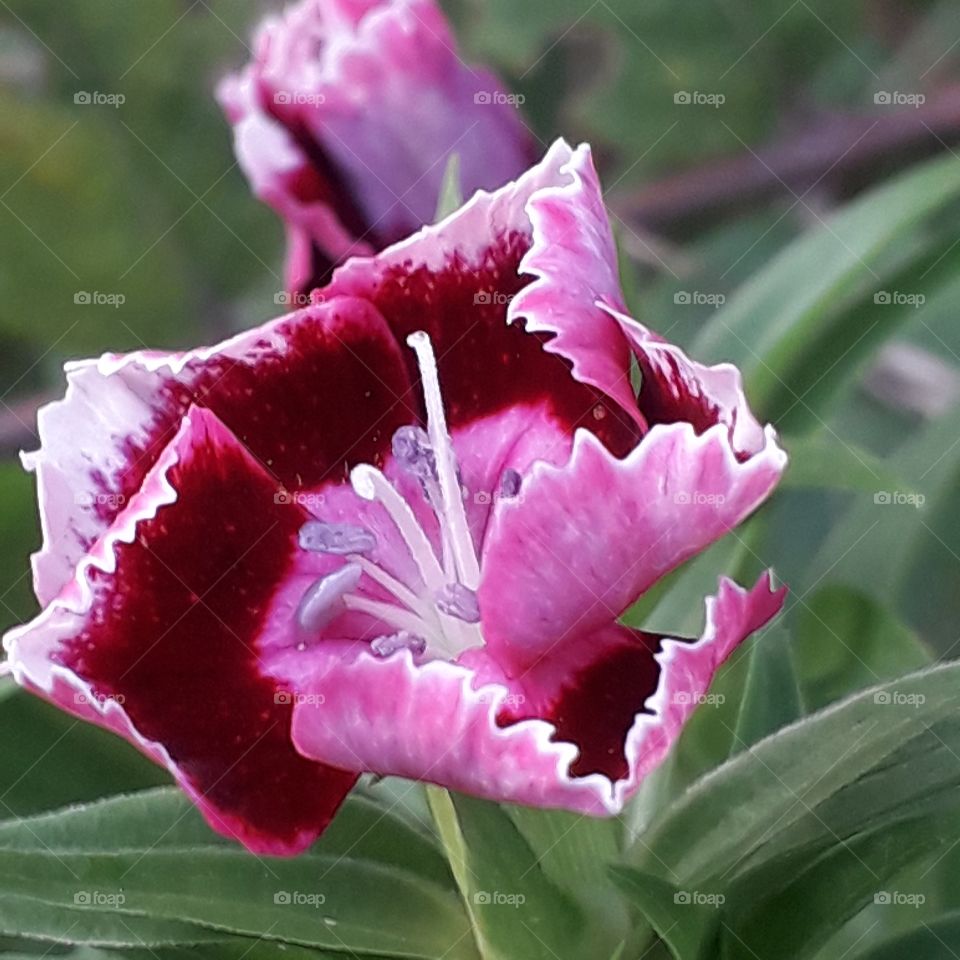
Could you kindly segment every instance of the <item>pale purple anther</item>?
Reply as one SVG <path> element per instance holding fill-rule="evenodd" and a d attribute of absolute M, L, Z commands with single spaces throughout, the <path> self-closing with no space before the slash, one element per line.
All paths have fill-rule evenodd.
<path fill-rule="evenodd" d="M 318 580 L 308 589 L 301 600 L 296 613 L 297 622 L 304 631 L 312 634 L 321 630 L 346 609 L 342 599 L 357 588 L 362 572 L 357 564 L 347 564 L 337 570 Z"/>
<path fill-rule="evenodd" d="M 392 451 L 395 459 L 403 468 L 416 477 L 424 484 L 437 483 L 437 472 L 436 457 L 425 430 L 418 426 L 409 425 L 399 428 L 392 436 Z"/>
<path fill-rule="evenodd" d="M 371 651 L 380 657 L 385 657 L 403 649 L 408 649 L 415 655 L 422 655 L 426 650 L 427 645 L 425 639 L 408 631 L 402 630 L 396 633 L 375 638 L 371 643 Z"/>
<path fill-rule="evenodd" d="M 443 613 L 469 623 L 478 623 L 480 619 L 480 611 L 476 592 L 460 583 L 449 583 L 438 592 L 435 601 L 437 608 Z"/>
<path fill-rule="evenodd" d="M 315 520 L 305 523 L 299 533 L 299 544 L 301 548 L 313 552 L 337 555 L 365 554 L 373 550 L 377 544 L 376 536 L 368 529 L 359 525 L 347 523 L 331 523 Z"/>
<path fill-rule="evenodd" d="M 521 488 L 522 480 L 520 473 L 516 470 L 512 468 L 507 468 L 501 476 L 500 483 L 500 497 L 510 499 L 514 498 L 518 496 Z"/>

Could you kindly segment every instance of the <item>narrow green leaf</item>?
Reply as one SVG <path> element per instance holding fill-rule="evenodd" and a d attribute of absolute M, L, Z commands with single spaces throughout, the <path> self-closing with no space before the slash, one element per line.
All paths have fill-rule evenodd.
<path fill-rule="evenodd" d="M 960 195 L 960 167 L 952 156 L 929 161 L 868 192 L 787 247 L 728 302 L 705 328 L 692 350 L 695 356 L 712 360 L 729 359 L 743 370 L 752 401 L 766 412 L 784 382 L 791 382 L 791 371 L 802 365 L 833 323 L 843 323 L 842 302 L 877 288 L 890 262 L 906 255 L 906 237 L 915 225 Z"/>
<path fill-rule="evenodd" d="M 244 960 L 249 957 L 258 960 L 343 960 L 343 952 L 321 951 L 268 941 L 261 938 L 243 938 L 237 937 L 202 944 L 149 947 L 145 945 L 102 948 L 83 945 L 65 949 L 40 941 L 13 941 L 11 949 L 0 951 L 1 960 L 90 960 Z M 380 960 L 391 960 L 385 957 Z"/>
<path fill-rule="evenodd" d="M 773 861 L 739 879 L 731 888 L 724 923 L 724 960 L 747 960 L 759 956 L 811 957 L 851 918 L 870 903 L 884 903 L 894 896 L 925 900 L 924 890 L 891 890 L 889 881 L 910 864 L 920 863 L 952 844 L 960 827 L 960 813 L 956 810 L 937 816 L 909 819 L 893 825 L 884 824 L 864 833 L 832 843 L 823 854 L 807 865 L 798 864 L 794 858 Z"/>
<path fill-rule="evenodd" d="M 937 649 L 948 652 L 956 639 L 955 620 L 948 611 L 954 608 L 960 616 L 957 585 L 960 580 L 960 566 L 954 522 L 957 511 L 950 512 L 960 481 L 960 446 L 957 442 L 956 413 L 951 412 L 910 435 L 890 460 L 891 468 L 910 485 L 906 490 L 878 485 L 874 492 L 861 495 L 830 534 L 810 563 L 812 569 L 829 570 L 831 581 L 860 589 L 884 606 L 891 607 L 910 624 L 923 625 L 925 638 Z M 923 563 L 918 559 L 922 553 L 928 558 Z"/>
<path fill-rule="evenodd" d="M 956 765 L 928 759 L 935 753 L 930 736 L 960 751 L 960 732 L 949 727 L 960 705 L 960 664 L 947 664 L 902 678 L 863 693 L 776 733 L 735 757 L 693 786 L 648 829 L 634 850 L 634 860 L 643 869 L 659 874 L 667 863 L 677 883 L 705 881 L 714 876 L 732 876 L 787 850 L 819 842 L 826 836 L 847 830 L 852 834 L 879 820 L 904 816 L 927 798 L 960 784 L 960 770 Z M 886 773 L 896 778 L 896 785 L 884 779 Z"/>
<path fill-rule="evenodd" d="M 891 937 L 861 952 L 851 955 L 850 960 L 903 960 L 908 957 L 912 960 L 955 960 L 955 956 L 960 956 L 960 911 L 947 914 L 920 927 Z"/>
<path fill-rule="evenodd" d="M 782 442 L 790 455 L 790 466 L 783 479 L 783 488 L 819 488 L 873 493 L 878 490 L 897 490 L 906 493 L 915 492 L 908 483 L 877 456 L 852 444 L 842 441 L 832 433 L 823 430 L 799 437 L 785 437 Z"/>
<path fill-rule="evenodd" d="M 507 813 L 495 804 L 433 788 L 429 789 L 428 798 L 484 960 L 509 960 L 521 956 L 528 960 L 552 960 L 557 956 L 586 959 L 611 951 L 619 938 L 589 926 L 589 918 L 568 894 L 548 878 L 533 851 Z"/>
<path fill-rule="evenodd" d="M 176 790 L 162 789 L 0 825 L 0 931 L 14 934 L 104 945 L 188 943 L 236 933 L 359 955 L 475 959 L 464 915 L 445 864 L 428 839 L 385 810 L 361 798 L 349 798 L 338 822 L 309 852 L 292 859 L 259 858 L 212 834 L 192 807 Z"/>
<path fill-rule="evenodd" d="M 793 651 L 803 683 L 803 698 L 808 710 L 816 710 L 856 691 L 896 677 L 929 664 L 932 657 L 917 637 L 870 597 L 861 592 L 839 584 L 830 584 L 808 597 L 796 612 Z"/>
<path fill-rule="evenodd" d="M 682 890 L 659 877 L 623 866 L 611 867 L 611 873 L 617 883 L 628 895 L 669 949 L 674 960 L 706 960 L 713 956 L 721 907 L 724 901 L 723 895 L 713 892 Z"/>
<path fill-rule="evenodd" d="M 168 775 L 120 738 L 70 716 L 11 683 L 0 698 L 0 728 L 9 733 L 0 740 L 0 821 L 34 814 L 77 802 L 88 802 L 114 793 L 151 787 L 170 782 Z"/>
<path fill-rule="evenodd" d="M 803 712 L 791 650 L 791 636 L 781 623 L 777 623 L 761 634 L 752 645 L 749 656 L 749 665 L 738 717 L 731 753 L 736 753 L 797 720 Z"/>

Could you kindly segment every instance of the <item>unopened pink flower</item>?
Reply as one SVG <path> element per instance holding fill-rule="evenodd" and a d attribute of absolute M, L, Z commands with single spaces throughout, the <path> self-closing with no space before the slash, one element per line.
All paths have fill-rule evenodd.
<path fill-rule="evenodd" d="M 767 498 L 786 465 L 773 431 L 752 417 L 734 367 L 700 365 L 626 315 L 617 280 L 615 249 L 588 149 L 557 142 L 528 173 L 492 194 L 479 193 L 457 213 L 370 258 L 355 258 L 338 270 L 315 304 L 215 347 L 177 355 L 144 352 L 69 365 L 67 396 L 40 413 L 41 449 L 26 461 L 37 472 L 45 543 L 34 559 L 35 586 L 45 611 L 5 639 L 15 678 L 57 704 L 125 736 L 172 772 L 215 827 L 260 852 L 296 853 L 318 835 L 362 770 L 422 779 L 492 799 L 605 815 L 617 812 L 664 756 L 729 652 L 777 612 L 784 598 L 765 575 L 750 591 L 725 580 L 706 604 L 706 627 L 695 641 L 625 628 L 617 617 L 659 578 L 730 530 Z M 634 359 L 642 376 L 638 396 L 630 382 Z"/>
<path fill-rule="evenodd" d="M 531 161 L 531 139 L 519 117 L 516 101 L 488 71 L 468 66 L 460 57 L 452 32 L 435 0 L 300 0 L 281 15 L 267 18 L 255 36 L 253 61 L 221 84 L 218 95 L 234 128 L 236 155 L 256 194 L 281 214 L 288 237 L 287 284 L 292 292 L 307 292 L 328 274 L 329 268 L 352 254 L 371 254 L 432 221 L 448 157 L 458 154 L 463 191 L 495 188 L 520 174 Z"/>

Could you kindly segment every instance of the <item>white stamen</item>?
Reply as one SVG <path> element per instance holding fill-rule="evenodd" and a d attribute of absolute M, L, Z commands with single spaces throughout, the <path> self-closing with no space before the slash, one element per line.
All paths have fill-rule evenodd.
<path fill-rule="evenodd" d="M 372 579 L 382 586 L 423 619 L 428 621 L 435 618 L 429 605 L 406 586 L 374 563 L 356 554 L 347 559 L 356 564 Z"/>
<path fill-rule="evenodd" d="M 401 427 L 394 433 L 391 446 L 395 461 L 404 469 L 417 478 L 425 498 L 439 518 L 442 519 L 443 497 L 440 487 L 435 455 L 428 434 L 419 426 L 408 425 Z M 442 549 L 442 567 L 447 580 L 455 579 L 457 575 L 448 526 L 441 521 L 440 530 Z"/>
<path fill-rule="evenodd" d="M 432 635 L 436 633 L 419 617 L 394 605 L 373 600 L 361 596 L 350 594 L 342 599 L 348 609 L 369 614 L 379 620 L 405 631 L 418 635 Z"/>
<path fill-rule="evenodd" d="M 408 547 L 426 586 L 434 591 L 439 589 L 446 583 L 444 575 L 426 535 L 409 505 L 378 469 L 364 463 L 353 468 L 350 475 L 351 483 L 358 496 L 369 501 L 378 501 L 387 511 Z"/>
<path fill-rule="evenodd" d="M 480 580 L 480 568 L 467 522 L 452 444 L 447 429 L 440 388 L 436 359 L 430 339 L 424 331 L 418 331 L 407 337 L 407 343 L 416 353 L 420 369 L 427 415 L 428 436 L 436 458 L 438 477 L 443 500 L 441 523 L 446 524 L 460 582 L 470 589 L 476 589 Z"/>

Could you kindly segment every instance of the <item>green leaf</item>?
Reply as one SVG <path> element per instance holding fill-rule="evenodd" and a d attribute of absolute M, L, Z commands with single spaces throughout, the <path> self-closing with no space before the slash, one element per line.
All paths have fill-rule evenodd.
<path fill-rule="evenodd" d="M 526 960 L 552 960 L 557 956 L 589 959 L 612 950 L 620 938 L 589 926 L 589 918 L 566 892 L 546 875 L 535 854 L 507 813 L 495 804 L 430 787 L 427 795 L 484 960 L 510 960 L 521 955 Z"/>
<path fill-rule="evenodd" d="M 954 247 L 955 234 L 952 227 L 930 226 L 924 224 L 911 239 L 918 242 L 905 243 L 907 267 L 891 273 L 878 265 L 874 284 L 857 303 L 839 305 L 835 316 L 807 346 L 805 355 L 790 367 L 789 379 L 779 384 L 774 398 L 764 412 L 784 431 L 803 430 L 822 425 L 841 404 L 850 405 L 849 395 L 842 392 L 855 384 L 875 349 L 892 336 L 919 326 L 923 329 L 935 310 L 954 312 L 960 289 L 960 251 Z M 893 296 L 894 292 L 907 302 L 875 302 L 876 297 Z M 935 338 L 934 349 L 939 353 L 945 345 L 941 338 Z"/>
<path fill-rule="evenodd" d="M 835 523 L 830 534 L 810 563 L 811 569 L 829 570 L 831 581 L 855 587 L 875 598 L 879 604 L 891 607 L 910 624 L 923 625 L 925 638 L 937 649 L 949 652 L 956 638 L 954 613 L 960 617 L 960 591 L 955 589 L 960 580 L 960 560 L 957 555 L 957 540 L 950 510 L 960 483 L 960 445 L 956 441 L 956 412 L 950 412 L 909 437 L 890 459 L 891 468 L 909 484 L 907 491 L 879 486 L 874 493 L 860 496 L 840 522 Z M 911 498 L 910 491 L 917 491 L 924 499 Z"/>
<path fill-rule="evenodd" d="M 163 788 L 0 826 L 0 930 L 21 935 L 99 944 L 184 943 L 241 934 L 353 954 L 429 958 L 475 958 L 465 916 L 439 853 L 426 838 L 387 811 L 361 798 L 349 798 L 337 823 L 308 853 L 292 859 L 261 859 L 214 835 L 179 791 Z"/>
<path fill-rule="evenodd" d="M 578 900 L 586 912 L 604 916 L 604 924 L 611 927 L 619 925 L 625 937 L 629 930 L 628 912 L 617 889 L 613 887 L 608 871 L 609 865 L 619 861 L 624 840 L 624 826 L 618 817 L 597 818 L 556 810 L 548 810 L 505 805 L 503 809 L 519 830 L 544 874 L 549 880 Z"/>
<path fill-rule="evenodd" d="M 811 957 L 846 922 L 870 903 L 889 893 L 888 882 L 905 868 L 947 848 L 954 842 L 960 823 L 960 812 L 955 810 L 938 816 L 910 819 L 893 825 L 885 824 L 832 845 L 822 856 L 807 864 L 798 865 L 793 857 L 773 861 L 739 879 L 729 891 L 724 921 L 723 960 L 750 960 L 755 957 L 788 956 L 798 958 Z M 909 893 L 900 889 L 900 895 L 925 897 L 919 889 Z"/>
<path fill-rule="evenodd" d="M 804 436 L 783 438 L 783 444 L 790 456 L 790 464 L 782 482 L 784 488 L 818 488 L 874 492 L 880 489 L 897 490 L 907 493 L 914 492 L 909 484 L 878 457 L 868 451 L 842 440 L 828 430 L 820 430 Z"/>
<path fill-rule="evenodd" d="M 17 935 L 64 943 L 74 942 L 109 947 L 146 947 L 152 949 L 163 946 L 190 944 L 222 940 L 223 934 L 188 922 L 140 916 L 94 911 L 72 905 L 72 892 L 68 897 L 52 889 L 41 897 L 5 892 L 0 895 L 0 934 Z"/>
<path fill-rule="evenodd" d="M 53 945 L 36 941 L 14 941 L 11 949 L 0 951 L 1 960 L 104 960 L 243 960 L 250 957 L 262 960 L 336 960 L 345 956 L 342 952 L 321 951 L 260 939 L 236 937 L 224 940 L 216 940 L 201 944 L 147 947 L 125 947 L 104 949 L 85 945 L 62 950 Z"/>
<path fill-rule="evenodd" d="M 659 877 L 626 867 L 611 867 L 611 875 L 649 922 L 660 938 L 669 947 L 673 960 L 704 960 L 713 955 L 713 946 L 716 942 L 719 917 L 718 907 L 723 903 L 715 894 L 704 894 L 699 891 L 683 891 Z"/>
<path fill-rule="evenodd" d="M 757 638 L 750 648 L 748 671 L 737 720 L 736 732 L 731 752 L 736 753 L 797 720 L 803 712 L 790 646 L 790 635 L 782 624 L 778 622 Z"/>
<path fill-rule="evenodd" d="M 839 584 L 833 584 L 822 588 L 806 599 L 796 612 L 793 648 L 799 674 L 803 679 L 803 697 L 808 710 L 816 710 L 858 690 L 920 668 L 930 663 L 931 656 L 917 637 L 870 597 L 861 592 Z"/>
<path fill-rule="evenodd" d="M 850 835 L 879 823 L 916 815 L 924 805 L 933 809 L 960 784 L 960 769 L 943 758 L 949 749 L 960 751 L 960 733 L 954 720 L 960 701 L 960 664 L 947 664 L 905 677 L 863 693 L 785 729 L 741 753 L 694 785 L 647 830 L 634 850 L 632 859 L 643 869 L 659 874 L 669 864 L 669 879 L 677 883 L 708 883 L 717 876 L 732 877 L 786 852 L 818 848 L 839 836 Z"/>
<path fill-rule="evenodd" d="M 742 369 L 752 401 L 764 414 L 771 414 L 776 396 L 793 380 L 793 372 L 803 366 L 835 325 L 845 323 L 843 303 L 875 289 L 882 283 L 881 274 L 892 255 L 904 255 L 905 239 L 916 225 L 960 195 L 960 167 L 952 156 L 930 161 L 863 195 L 824 223 L 792 243 L 720 309 L 693 346 L 693 354 L 704 359 L 733 361 Z"/>
<path fill-rule="evenodd" d="M 863 951 L 851 955 L 849 960 L 903 960 L 908 957 L 912 960 L 952 960 L 960 954 L 960 911 L 948 914 L 915 929 L 891 937 Z"/>
<path fill-rule="evenodd" d="M 122 739 L 71 716 L 29 693 L 11 686 L 4 686 L 4 695 L 0 702 L 0 728 L 11 733 L 0 740 L 0 820 L 26 816 L 73 803 L 95 800 L 112 793 L 136 790 L 168 783 L 168 775 Z"/>

